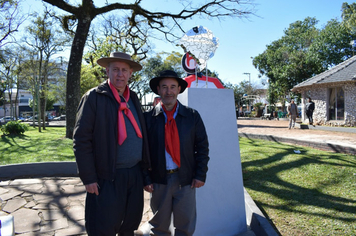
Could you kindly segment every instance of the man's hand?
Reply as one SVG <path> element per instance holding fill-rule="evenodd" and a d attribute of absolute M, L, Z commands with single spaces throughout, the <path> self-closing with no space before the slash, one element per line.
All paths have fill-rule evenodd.
<path fill-rule="evenodd" d="M 98 186 L 98 185 L 97 182 L 93 183 L 86 185 L 85 186 L 87 192 L 90 193 L 94 194 L 99 195 Z"/>
<path fill-rule="evenodd" d="M 195 179 L 193 179 L 192 183 L 191 188 L 199 188 L 203 186 L 204 186 L 205 183 L 199 180 Z"/>
<path fill-rule="evenodd" d="M 144 188 L 145 191 L 152 193 L 154 189 L 153 188 L 153 184 L 149 184 L 151 185 L 146 185 Z"/>

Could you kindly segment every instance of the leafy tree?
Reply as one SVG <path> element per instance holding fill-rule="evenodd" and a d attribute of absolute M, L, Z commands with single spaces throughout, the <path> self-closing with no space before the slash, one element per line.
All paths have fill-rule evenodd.
<path fill-rule="evenodd" d="M 253 59 L 253 65 L 259 70 L 260 74 L 268 77 L 270 86 L 269 90 L 271 102 L 276 98 L 283 99 L 289 92 L 289 90 L 297 84 L 314 75 L 321 72 L 321 66 L 315 58 L 310 56 L 309 51 L 313 41 L 319 35 L 319 31 L 316 27 L 317 19 L 308 17 L 303 21 L 297 21 L 291 24 L 284 32 L 285 34 L 282 38 L 271 43 L 264 52 Z"/>
<path fill-rule="evenodd" d="M 303 21 L 297 21 L 291 24 L 289 28 L 284 31 L 285 35 L 281 38 L 271 43 L 263 53 L 254 58 L 253 62 L 254 66 L 258 69 L 261 75 L 266 75 L 269 79 L 269 90 L 268 95 L 270 103 L 273 104 L 279 101 L 284 104 L 285 98 L 292 87 L 301 82 L 332 67 L 353 56 L 353 49 L 350 43 L 356 37 L 355 24 L 356 15 L 355 14 L 356 4 L 351 4 L 343 3 L 343 22 L 339 22 L 335 19 L 328 21 L 326 25 L 320 30 L 316 28 L 317 19 L 308 17 Z"/>
<path fill-rule="evenodd" d="M 235 107 L 240 107 L 244 105 L 248 105 L 249 103 L 249 101 L 245 99 L 244 98 L 244 94 L 255 95 L 259 95 L 258 92 L 259 87 L 250 84 L 249 81 L 241 81 L 238 85 L 234 84 L 228 83 L 223 84 L 225 88 L 230 89 L 232 89 L 234 92 Z"/>
<path fill-rule="evenodd" d="M 19 27 L 23 22 L 26 18 L 24 16 L 20 14 L 19 7 L 19 1 L 15 0 L 0 0 L 0 48 L 6 44 L 11 42 L 11 39 L 9 42 L 8 39 L 13 36 L 13 34 L 17 32 Z"/>
<path fill-rule="evenodd" d="M 321 65 L 322 68 L 319 69 L 319 71 L 324 71 L 340 63 L 353 56 L 353 52 L 352 45 L 349 43 L 354 39 L 356 39 L 356 31 L 352 32 L 350 28 L 346 27 L 346 24 L 342 22 L 339 22 L 335 19 L 331 19 L 333 20 L 328 21 L 326 26 L 322 29 L 318 35 L 314 40 L 310 48 L 310 57 L 317 61 L 317 63 Z"/>
<path fill-rule="evenodd" d="M 344 26 L 348 28 L 351 32 L 355 33 L 356 31 L 356 3 L 352 3 L 350 4 L 346 2 L 345 1 L 342 5 L 342 17 Z"/>
<path fill-rule="evenodd" d="M 0 106 L 4 105 L 5 101 L 5 96 L 4 98 L 6 87 L 5 80 L 3 80 L 3 76 L 0 76 Z"/>
<path fill-rule="evenodd" d="M 179 28 L 179 21 L 191 18 L 195 16 L 208 16 L 211 18 L 218 18 L 230 16 L 233 17 L 244 17 L 252 12 L 242 6 L 249 4 L 249 0 L 241 2 L 240 0 L 212 0 L 203 4 L 199 3 L 187 2 L 182 3 L 182 9 L 177 9 L 178 13 L 162 12 L 153 12 L 141 7 L 142 0 L 136 0 L 134 3 L 128 4 L 117 3 L 109 4 L 103 7 L 95 7 L 93 0 L 83 0 L 79 6 L 71 5 L 66 0 L 42 0 L 45 2 L 57 7 L 70 14 L 62 18 L 62 22 L 66 29 L 70 30 L 73 22 L 76 22 L 75 32 L 73 32 L 74 38 L 72 43 L 72 47 L 69 62 L 67 78 L 66 121 L 66 137 L 71 138 L 74 129 L 76 109 L 80 99 L 80 93 L 78 93 L 80 86 L 81 64 L 85 45 L 88 35 L 91 23 L 96 16 L 115 10 L 119 10 L 123 13 L 127 14 L 130 23 L 129 34 L 139 32 L 143 25 L 147 25 L 151 28 L 163 34 L 168 39 L 175 36 L 172 29 Z"/>
<path fill-rule="evenodd" d="M 181 60 L 182 54 L 174 51 L 170 53 L 163 52 L 159 53 L 154 56 L 149 58 L 143 62 L 143 68 L 140 72 L 141 80 L 139 81 L 135 81 L 132 86 L 136 87 L 136 93 L 137 91 L 140 98 L 141 98 L 145 95 L 151 92 L 149 85 L 149 80 L 159 75 L 160 72 L 164 70 L 173 70 L 181 77 L 185 77 L 185 73 L 181 67 Z"/>
<path fill-rule="evenodd" d="M 15 89 L 16 81 L 16 70 L 18 67 L 17 61 L 18 57 L 17 56 L 16 51 L 10 48 L 6 48 L 3 52 L 4 52 L 3 57 L 4 60 L 1 61 L 0 66 L 0 71 L 1 81 L 3 88 L 3 93 L 2 91 L 3 96 L 5 95 L 4 91 L 7 90 L 8 92 L 8 99 L 10 103 L 10 115 L 13 116 L 15 112 L 15 111 L 12 98 L 13 92 L 14 87 Z M 5 104 L 4 102 L 4 108 L 6 114 Z M 4 96 L 3 100 L 5 101 L 6 99 Z"/>
<path fill-rule="evenodd" d="M 63 37 L 63 32 L 59 31 L 60 27 L 55 27 L 55 19 L 52 17 L 53 13 L 46 8 L 42 16 L 36 16 L 31 25 L 27 28 L 29 36 L 25 38 L 27 44 L 33 49 L 36 54 L 38 53 L 38 70 L 35 83 L 36 87 L 35 88 L 37 100 L 37 104 L 41 104 L 38 107 L 38 116 L 42 118 L 39 120 L 39 132 L 41 132 L 41 120 L 45 121 L 45 116 L 46 106 L 48 95 L 48 82 L 50 74 L 51 63 L 50 60 L 53 55 L 63 50 L 63 47 L 67 41 L 66 37 Z M 44 121 L 42 129 L 46 129 Z"/>
<path fill-rule="evenodd" d="M 68 68 L 67 62 L 64 61 L 62 57 L 59 57 L 60 61 L 56 61 L 55 65 L 57 66 L 52 70 L 55 74 L 54 78 L 56 79 L 56 80 L 49 84 L 49 97 L 53 97 L 55 101 L 61 104 L 59 108 L 60 108 L 60 114 L 63 114 L 65 111 L 66 91 L 66 78 L 67 66 Z"/>
<path fill-rule="evenodd" d="M 133 55 L 134 60 L 139 62 L 144 60 L 147 56 L 150 47 L 147 43 L 148 31 L 143 29 L 135 34 L 141 34 L 139 38 L 134 37 L 130 34 L 124 33 L 129 31 L 130 26 L 127 21 L 127 19 L 123 19 L 116 15 L 112 15 L 105 19 L 104 22 L 93 30 L 91 30 L 89 39 L 87 43 L 90 49 L 84 56 L 85 61 L 86 63 L 82 65 L 81 88 L 81 95 L 83 95 L 86 91 L 107 79 L 105 68 L 99 66 L 96 62 L 100 57 L 109 56 L 110 52 L 117 51 L 125 52 Z M 141 92 L 140 90 L 141 78 L 140 73 L 135 72 L 131 77 L 129 83 L 130 88 L 137 92 L 140 96 Z"/>

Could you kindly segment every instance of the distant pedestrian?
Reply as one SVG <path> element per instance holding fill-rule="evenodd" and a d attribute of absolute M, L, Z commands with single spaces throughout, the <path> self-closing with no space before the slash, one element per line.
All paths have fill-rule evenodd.
<path fill-rule="evenodd" d="M 295 127 L 296 117 L 297 119 L 298 110 L 297 106 L 294 101 L 294 99 L 292 99 L 291 102 L 287 108 L 287 109 L 289 116 L 290 121 L 289 122 L 289 129 L 293 128 Z"/>
<path fill-rule="evenodd" d="M 311 99 L 312 98 L 308 97 L 308 102 L 306 104 L 306 114 L 309 120 L 309 124 L 312 125 L 313 123 L 313 112 L 315 108 L 315 104 L 314 103 Z"/>

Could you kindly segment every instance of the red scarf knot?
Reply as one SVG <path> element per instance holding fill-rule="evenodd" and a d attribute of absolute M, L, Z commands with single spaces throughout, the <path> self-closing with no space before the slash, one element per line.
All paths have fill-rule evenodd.
<path fill-rule="evenodd" d="M 127 134 L 125 122 L 123 114 L 124 113 L 128 118 L 132 124 L 135 130 L 138 137 L 142 139 L 142 134 L 138 125 L 132 113 L 127 104 L 129 100 L 130 96 L 130 91 L 128 86 L 126 86 L 125 90 L 122 97 L 124 98 L 125 102 L 122 102 L 119 94 L 117 90 L 112 84 L 109 78 L 108 83 L 113 94 L 116 100 L 119 104 L 118 115 L 118 143 L 120 146 L 124 142 L 127 137 Z"/>

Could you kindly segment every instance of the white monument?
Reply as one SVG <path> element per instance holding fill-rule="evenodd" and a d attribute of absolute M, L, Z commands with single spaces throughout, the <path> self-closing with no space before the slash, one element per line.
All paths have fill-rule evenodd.
<path fill-rule="evenodd" d="M 178 96 L 178 100 L 183 104 L 195 109 L 199 112 L 205 125 L 208 136 L 209 144 L 209 152 L 210 160 L 208 164 L 208 169 L 206 184 L 201 188 L 197 189 L 197 221 L 196 230 L 193 236 L 204 236 L 208 235 L 221 236 L 232 236 L 247 231 L 243 182 L 236 117 L 233 89 L 208 89 L 187 88 L 183 93 Z"/>

